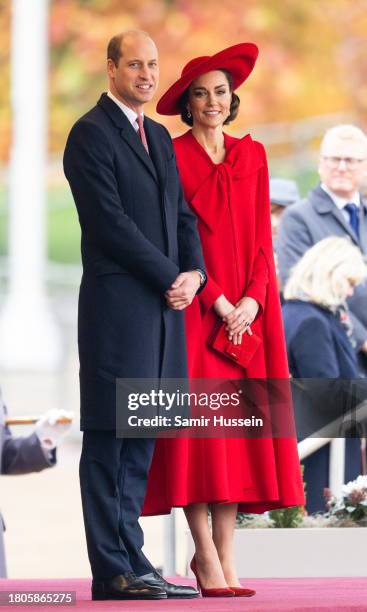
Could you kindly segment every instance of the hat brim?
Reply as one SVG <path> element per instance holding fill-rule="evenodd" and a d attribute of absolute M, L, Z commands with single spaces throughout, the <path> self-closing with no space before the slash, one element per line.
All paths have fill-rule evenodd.
<path fill-rule="evenodd" d="M 196 64 L 191 70 L 189 70 L 168 89 L 159 100 L 156 109 L 159 114 L 166 115 L 173 115 L 180 114 L 179 101 L 181 96 L 194 79 L 210 71 L 223 69 L 228 71 L 231 75 L 233 80 L 233 90 L 237 89 L 248 77 L 253 70 L 258 54 L 258 49 L 256 45 L 252 43 L 241 43 L 225 49 L 216 54 L 205 59 L 200 64 Z"/>

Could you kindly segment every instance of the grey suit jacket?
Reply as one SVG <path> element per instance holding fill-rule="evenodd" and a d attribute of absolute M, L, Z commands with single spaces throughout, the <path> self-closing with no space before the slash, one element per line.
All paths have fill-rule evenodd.
<path fill-rule="evenodd" d="M 359 233 L 359 239 L 351 226 L 326 192 L 319 185 L 311 191 L 305 199 L 287 208 L 282 217 L 278 232 L 277 253 L 280 278 L 283 286 L 288 278 L 291 269 L 309 248 L 324 238 L 331 236 L 349 237 L 361 250 L 365 254 L 367 254 L 367 202 L 361 198 Z M 357 287 L 352 298 L 348 300 L 354 329 L 354 336 L 358 349 L 367 339 L 367 282 Z"/>
<path fill-rule="evenodd" d="M 0 387 L 0 474 L 6 474 L 11 475 L 38 472 L 48 467 L 53 466 L 56 462 L 56 453 L 53 451 L 49 460 L 42 449 L 39 439 L 35 433 L 25 437 L 13 437 L 9 429 L 5 424 L 6 407 L 3 402 Z M 4 522 L 0 512 L 0 577 L 6 577 L 6 571 L 4 545 L 3 533 L 5 529 Z"/>

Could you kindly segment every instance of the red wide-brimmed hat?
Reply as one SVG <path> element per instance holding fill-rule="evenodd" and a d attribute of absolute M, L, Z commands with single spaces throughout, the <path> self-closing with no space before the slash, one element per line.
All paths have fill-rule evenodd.
<path fill-rule="evenodd" d="M 225 70 L 229 72 L 233 79 L 233 89 L 237 88 L 245 81 L 252 71 L 258 55 L 258 49 L 256 45 L 252 43 L 241 43 L 227 48 L 219 52 L 212 56 L 203 56 L 195 58 L 188 62 L 184 67 L 180 77 L 165 93 L 158 102 L 157 107 L 157 113 L 164 115 L 173 115 L 180 114 L 179 101 L 180 97 L 190 84 L 195 79 L 203 74 L 213 70 Z"/>

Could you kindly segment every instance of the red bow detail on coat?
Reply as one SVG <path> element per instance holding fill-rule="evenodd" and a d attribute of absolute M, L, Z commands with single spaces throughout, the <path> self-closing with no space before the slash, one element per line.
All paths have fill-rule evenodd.
<path fill-rule="evenodd" d="M 222 215 L 231 198 L 232 189 L 236 188 L 234 182 L 242 179 L 256 172 L 263 166 L 263 162 L 252 140 L 250 134 L 246 136 L 233 145 L 229 151 L 224 162 L 217 164 L 213 164 L 213 169 L 210 173 L 199 186 L 191 200 L 191 204 L 196 213 L 207 227 L 210 231 L 214 233 L 220 224 Z M 243 197 L 247 197 L 244 192 Z"/>

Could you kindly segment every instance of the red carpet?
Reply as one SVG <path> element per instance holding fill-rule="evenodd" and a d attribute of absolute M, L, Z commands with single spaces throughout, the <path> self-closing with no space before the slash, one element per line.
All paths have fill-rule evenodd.
<path fill-rule="evenodd" d="M 22 591 L 26 590 L 53 591 L 76 591 L 77 600 L 76 605 L 70 606 L 43 605 L 31 606 L 27 605 L 15 606 L 20 611 L 37 609 L 49 612 L 57 610 L 96 610 L 105 612 L 121 610 L 125 611 L 158 612 L 156 611 L 171 612 L 191 610 L 195 612 L 229 612 L 246 611 L 255 612 L 270 611 L 274 612 L 287 611 L 308 612 L 329 611 L 350 611 L 367 612 L 367 578 L 308 578 L 300 579 L 249 579 L 243 583 L 257 590 L 257 595 L 251 598 L 215 599 L 173 600 L 138 602 L 134 601 L 118 602 L 91 602 L 90 597 L 90 581 L 85 579 L 13 580 L 0 580 L 0 591 Z M 193 584 L 193 580 L 173 578 L 171 582 L 179 582 L 183 584 Z M 0 611 L 15 609 L 14 605 L 8 606 L 0 605 Z"/>

